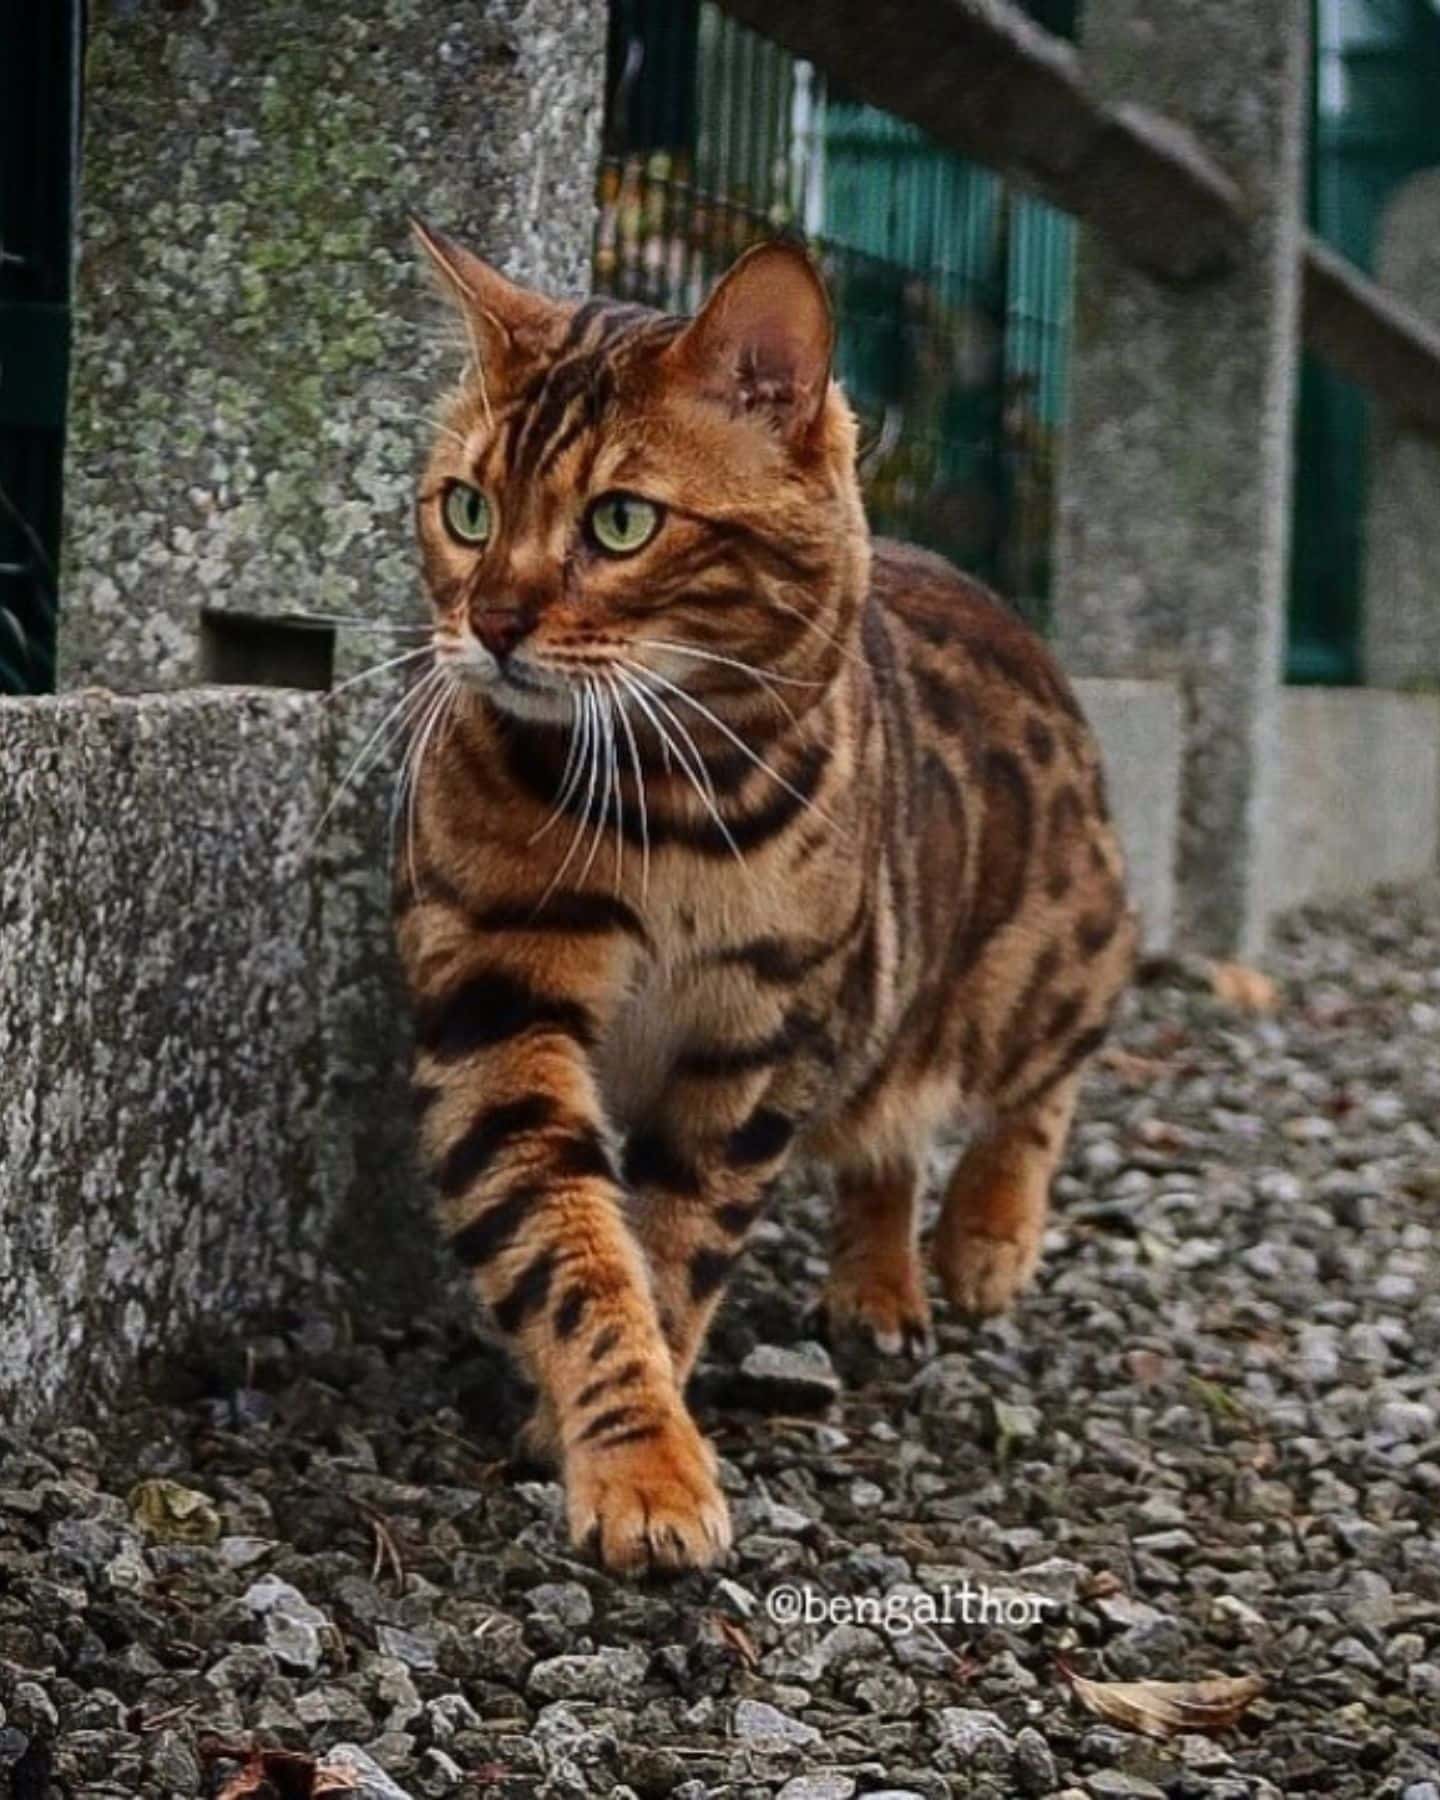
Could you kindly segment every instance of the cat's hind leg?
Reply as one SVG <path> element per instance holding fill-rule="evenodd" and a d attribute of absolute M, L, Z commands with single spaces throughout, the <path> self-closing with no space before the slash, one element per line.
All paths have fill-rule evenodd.
<path fill-rule="evenodd" d="M 828 1330 L 833 1334 L 860 1333 L 884 1354 L 923 1357 L 931 1347 L 930 1315 L 918 1250 L 918 1234 L 921 1175 L 916 1161 L 905 1157 L 879 1168 L 843 1167 L 837 1171 L 831 1265 L 822 1305 Z"/>
<path fill-rule="evenodd" d="M 968 1147 L 948 1182 L 929 1254 L 949 1300 L 971 1316 L 991 1316 L 1004 1311 L 1030 1282 L 1038 1261 L 1047 1219 L 1050 1187 L 1067 1140 L 1080 1080 L 1079 1071 L 1067 1075 L 1035 1101 L 1001 1113 Z"/>

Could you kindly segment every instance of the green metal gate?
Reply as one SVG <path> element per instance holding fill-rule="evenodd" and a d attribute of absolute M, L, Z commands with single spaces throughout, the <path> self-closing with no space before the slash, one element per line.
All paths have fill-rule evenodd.
<path fill-rule="evenodd" d="M 610 18 L 608 108 L 595 267 L 599 287 L 672 310 L 693 311 L 716 276 L 748 242 L 785 231 L 806 237 L 824 265 L 839 321 L 838 370 L 866 426 L 866 497 L 876 526 L 932 545 L 997 585 L 1033 616 L 1043 616 L 1048 589 L 1055 479 L 1069 313 L 1071 222 L 990 172 L 941 148 L 915 127 L 857 101 L 711 5 L 671 0 L 613 0 Z M 1034 10 L 1052 28 L 1073 29 L 1075 0 L 1038 0 Z"/>
<path fill-rule="evenodd" d="M 1315 48 L 1309 198 L 1310 223 L 1320 236 L 1366 271 L 1371 271 L 1377 224 L 1389 196 L 1412 173 L 1440 162 L 1440 12 L 1427 0 L 1313 0 Z M 1298 424 L 1288 670 L 1292 682 L 1346 683 L 1362 678 L 1359 649 L 1364 517 L 1368 474 L 1369 401 L 1362 390 L 1308 356 L 1302 368 Z"/>
<path fill-rule="evenodd" d="M 0 693 L 44 692 L 53 688 L 66 377 L 69 340 L 69 269 L 81 26 L 79 0 L 0 0 Z"/>

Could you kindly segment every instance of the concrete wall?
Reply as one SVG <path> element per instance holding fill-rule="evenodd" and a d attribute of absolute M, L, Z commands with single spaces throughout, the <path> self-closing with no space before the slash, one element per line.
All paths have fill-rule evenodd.
<path fill-rule="evenodd" d="M 288 0 L 249 6 L 127 0 L 93 7 L 86 75 L 85 156 L 79 195 L 60 657 L 62 682 L 132 692 L 184 689 L 209 673 L 201 613 L 221 614 L 238 630 L 244 679 L 286 681 L 292 659 L 245 622 L 310 611 L 379 622 L 424 616 L 411 528 L 413 493 L 438 395 L 460 368 L 455 325 L 423 276 L 408 234 L 412 210 L 464 238 L 513 276 L 564 294 L 587 288 L 604 71 L 605 0 L 345 0 L 330 7 Z M 430 1233 L 406 1228 L 420 1201 L 411 1174 L 404 1017 L 392 963 L 387 899 L 389 756 L 334 806 L 325 824 L 326 877 L 317 894 L 326 973 L 316 992 L 323 1088 L 315 1137 L 315 1178 L 353 1267 L 390 1287 L 427 1274 Z M 326 800 L 401 693 L 397 672 L 360 682 L 328 708 Z M 386 635 L 338 629 L 332 675 L 337 685 L 395 651 Z M 319 765 L 294 770 L 286 786 L 322 780 Z M 289 1045 L 277 1031 L 269 1050 L 280 1067 Z"/>
<path fill-rule="evenodd" d="M 1079 233 L 1066 446 L 1061 460 L 1054 625 L 1063 660 L 1076 675 L 1179 679 L 1186 717 L 1176 906 L 1185 941 L 1214 955 L 1257 955 L 1264 937 L 1263 842 L 1282 670 L 1294 398 L 1299 355 L 1299 274 L 1308 83 L 1306 0 L 1085 0 L 1080 51 L 1089 77 L 1114 101 L 1139 104 L 1191 128 L 1245 191 L 1250 228 L 1246 255 L 1230 273 L 1186 286 L 1162 283 L 1127 263 L 1093 231 Z"/>
<path fill-rule="evenodd" d="M 1368 511 L 1364 529 L 1363 654 L 1365 680 L 1386 688 L 1435 690 L 1440 684 L 1440 610 L 1436 590 L 1436 567 L 1440 557 L 1440 439 L 1412 429 L 1377 405 L 1370 426 Z M 1440 169 L 1430 168 L 1415 175 L 1392 192 L 1382 215 L 1375 254 L 1376 278 L 1431 325 L 1440 325 Z"/>
<path fill-rule="evenodd" d="M 410 506 L 437 393 L 459 368 L 452 324 L 418 272 L 406 220 L 416 210 L 468 240 L 515 277 L 571 293 L 587 286 L 604 62 L 605 0 L 344 0 L 332 7 L 280 0 L 258 7 L 119 0 L 91 8 L 77 242 L 60 659 L 65 700 L 0 704 L 0 1419 L 95 1400 L 118 1385 L 145 1351 L 224 1311 L 274 1300 L 336 1250 L 388 1291 L 430 1270 L 432 1234 L 408 1228 L 421 1203 L 411 1167 L 403 1020 L 389 951 L 385 769 L 321 819 L 348 764 L 399 693 L 394 676 L 361 683 L 333 706 L 296 693 L 193 690 L 210 665 L 200 621 L 325 612 L 363 621 L 421 616 Z M 388 654 L 384 636 L 341 630 L 334 649 L 336 682 Z M 260 637 L 241 638 L 239 660 L 258 680 L 284 683 L 295 660 Z"/>
<path fill-rule="evenodd" d="M 1098 739 L 1105 767 L 1111 808 L 1125 850 L 1131 895 L 1140 912 L 1145 950 L 1153 953 L 1172 946 L 1175 929 L 1175 879 L 1183 741 L 1183 723 L 1178 687 L 1169 681 L 1078 679 L 1073 686 Z"/>
<path fill-rule="evenodd" d="M 311 1274 L 333 1214 L 319 1165 L 325 1131 L 320 870 L 314 836 L 326 788 L 323 709 L 313 697 L 205 692 L 125 701 L 87 693 L 60 701 L 0 701 L 0 1421 L 38 1419 L 58 1407 L 100 1404 L 125 1378 L 137 1357 L 225 1310 L 272 1301 Z"/>
<path fill-rule="evenodd" d="M 1272 913 L 1314 899 L 1362 893 L 1380 883 L 1412 881 L 1435 873 L 1440 852 L 1440 698 L 1365 689 L 1285 689 L 1281 702 L 1278 763 L 1267 843 L 1265 888 Z"/>

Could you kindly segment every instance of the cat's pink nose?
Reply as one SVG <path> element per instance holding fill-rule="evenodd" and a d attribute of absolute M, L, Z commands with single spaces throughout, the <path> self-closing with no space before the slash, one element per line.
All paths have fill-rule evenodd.
<path fill-rule="evenodd" d="M 472 619 L 473 628 L 480 643 L 496 658 L 503 661 L 530 630 L 533 620 L 530 615 L 519 609 L 490 610 Z"/>

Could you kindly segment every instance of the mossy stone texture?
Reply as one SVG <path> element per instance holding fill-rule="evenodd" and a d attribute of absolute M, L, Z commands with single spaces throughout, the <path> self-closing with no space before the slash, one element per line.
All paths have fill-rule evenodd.
<path fill-rule="evenodd" d="M 406 219 L 415 211 L 465 238 L 510 274 L 562 294 L 586 289 L 604 60 L 602 0 L 368 0 L 332 7 L 294 0 L 239 6 L 212 0 L 103 0 L 93 9 L 78 236 L 61 655 L 63 680 L 134 691 L 194 681 L 201 608 L 270 614 L 309 610 L 394 618 L 414 611 L 419 600 L 411 533 L 411 496 L 438 390 L 454 371 L 453 330 L 420 274 Z"/>

